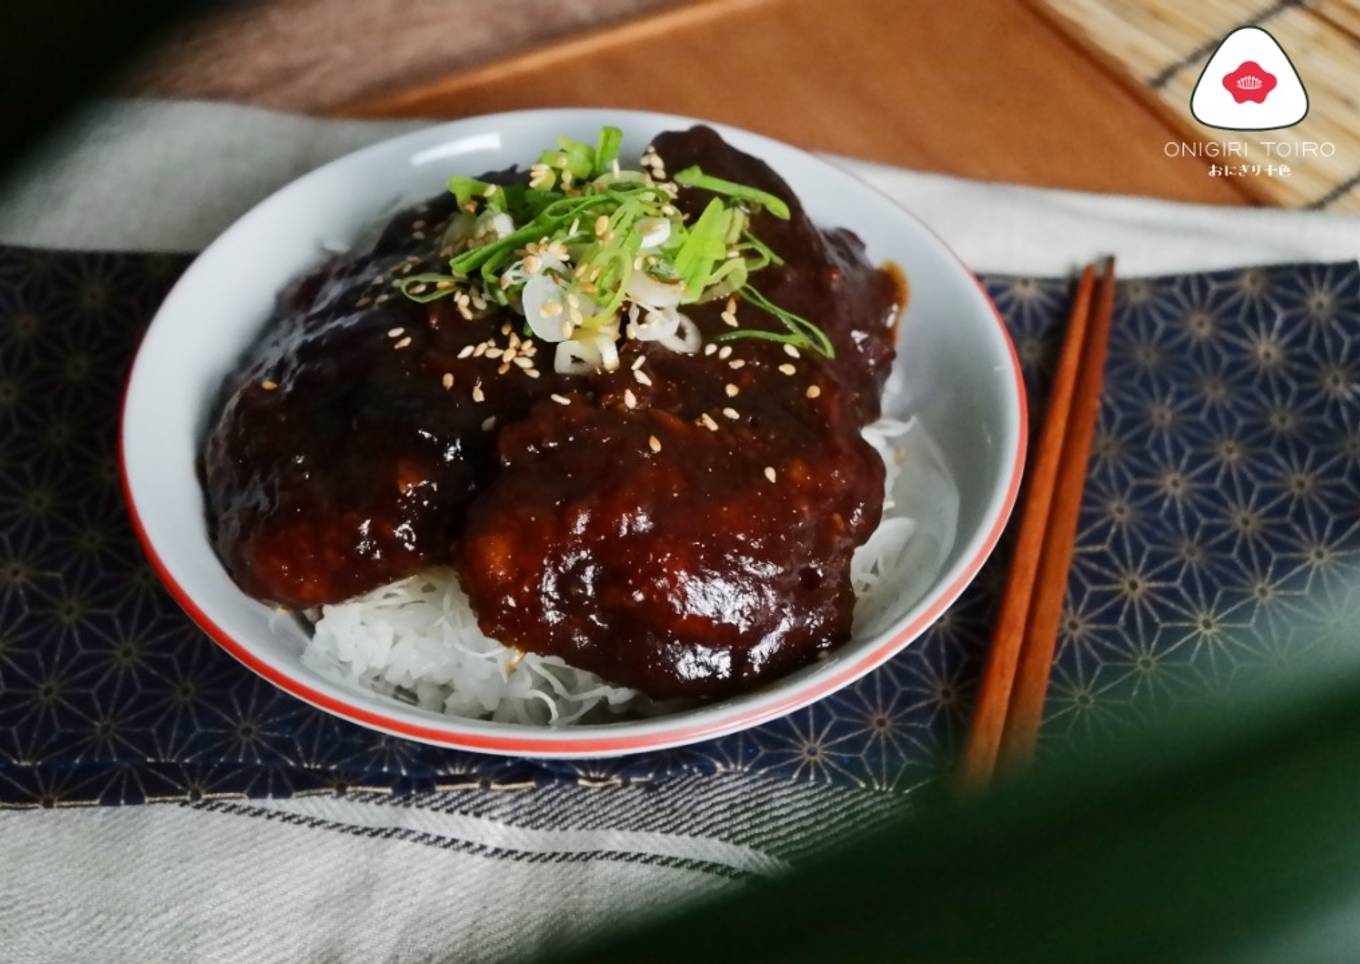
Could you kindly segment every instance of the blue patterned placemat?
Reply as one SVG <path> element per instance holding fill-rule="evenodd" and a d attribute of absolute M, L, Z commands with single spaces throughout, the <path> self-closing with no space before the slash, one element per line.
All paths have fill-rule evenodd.
<path fill-rule="evenodd" d="M 159 586 L 129 527 L 119 494 L 115 442 L 123 381 L 142 328 L 188 259 L 178 256 L 45 252 L 0 248 L 0 805 L 112 804 L 224 794 L 275 795 L 359 787 L 407 791 L 449 786 L 658 779 L 679 773 L 739 770 L 781 779 L 829 781 L 879 790 L 904 790 L 932 777 L 951 759 L 966 725 L 1006 554 L 1004 546 L 957 605 L 901 656 L 851 687 L 778 722 L 694 747 L 607 761 L 533 763 L 438 749 L 371 732 L 310 708 L 254 677 L 198 631 Z M 1238 678 L 1327 644 L 1360 615 L 1360 341 L 1360 265 L 1292 265 L 1121 282 L 1101 419 L 1044 735 L 1048 742 L 1072 739 L 1165 712 L 1179 703 L 1221 697 Z M 1069 285 L 1056 279 L 984 278 L 1015 338 L 1036 410 L 1068 308 Z"/>

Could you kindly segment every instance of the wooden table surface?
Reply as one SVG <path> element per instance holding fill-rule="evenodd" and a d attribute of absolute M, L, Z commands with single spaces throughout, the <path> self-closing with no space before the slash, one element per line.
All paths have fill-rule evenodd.
<path fill-rule="evenodd" d="M 456 117 L 509 109 L 551 106 L 596 106 L 651 109 L 706 117 L 766 133 L 801 146 L 925 170 L 1017 183 L 1225 204 L 1250 203 L 1231 179 L 1209 177 L 1206 161 L 1164 156 L 1165 142 L 1182 140 L 1170 123 L 1125 80 L 1070 38 L 1031 3 L 1002 0 L 692 0 L 667 10 L 441 78 L 348 103 L 338 111 L 349 116 Z"/>

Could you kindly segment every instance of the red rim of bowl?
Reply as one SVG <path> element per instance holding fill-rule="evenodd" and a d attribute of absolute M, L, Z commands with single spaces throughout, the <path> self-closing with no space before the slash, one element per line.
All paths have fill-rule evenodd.
<path fill-rule="evenodd" d="M 1018 403 L 1017 441 L 1003 506 L 985 540 L 956 579 L 917 618 L 869 652 L 835 674 L 785 695 L 780 701 L 750 711 L 649 734 L 552 739 L 451 732 L 390 717 L 320 691 L 259 658 L 217 625 L 176 581 L 158 555 L 142 523 L 132 495 L 126 460 L 126 406 L 137 356 L 133 358 L 120 412 L 119 435 L 119 466 L 121 487 L 134 530 L 155 572 L 180 607 L 222 648 L 251 670 L 297 698 L 337 716 L 393 734 L 448 747 L 485 752 L 547 756 L 581 756 L 618 754 L 677 746 L 738 731 L 783 716 L 841 688 L 885 662 L 937 620 L 971 582 L 996 545 L 1016 503 L 1027 452 L 1028 434 L 1027 398 L 1018 356 L 1000 313 L 979 280 L 968 271 L 998 326 L 1009 355 Z M 939 236 L 930 231 L 967 272 L 967 266 Z"/>

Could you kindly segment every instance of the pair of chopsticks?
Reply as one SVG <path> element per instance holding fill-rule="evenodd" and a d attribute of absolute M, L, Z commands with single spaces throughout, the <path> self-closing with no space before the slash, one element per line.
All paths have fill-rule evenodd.
<path fill-rule="evenodd" d="M 1032 758 L 1039 730 L 1057 637 L 1100 400 L 1110 330 L 1115 284 L 1114 261 L 1110 259 L 1097 286 L 1095 268 L 1088 266 L 1080 277 L 1052 388 L 1049 405 L 1030 472 L 1016 542 L 960 772 L 963 787 L 978 790 L 989 784 L 998 767 L 1020 765 Z"/>

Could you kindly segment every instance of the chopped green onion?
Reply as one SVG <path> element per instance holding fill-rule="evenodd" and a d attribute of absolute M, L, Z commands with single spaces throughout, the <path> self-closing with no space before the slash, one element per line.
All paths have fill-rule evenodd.
<path fill-rule="evenodd" d="M 457 279 L 443 274 L 416 274 L 402 279 L 400 290 L 410 300 L 420 303 L 428 303 L 453 294 L 455 290 L 454 285 Z M 423 289 L 418 292 L 412 289 Z"/>
<path fill-rule="evenodd" d="M 748 231 L 743 233 L 744 242 L 742 247 L 748 247 L 759 255 L 760 262 L 759 267 L 763 268 L 768 265 L 782 266 L 785 262 L 781 257 Z"/>
<path fill-rule="evenodd" d="M 448 188 L 455 196 L 460 209 L 465 209 L 470 202 L 483 201 L 487 208 L 496 211 L 506 211 L 506 193 L 504 188 L 472 178 L 455 175 L 448 178 Z M 487 190 L 493 191 L 488 195 Z"/>
<path fill-rule="evenodd" d="M 687 237 L 674 258 L 676 271 L 684 282 L 689 298 L 697 298 L 707 285 L 709 277 L 717 261 L 722 260 L 726 254 L 725 238 L 730 217 L 723 203 L 715 197 L 709 203 L 699 218 L 690 229 Z"/>
<path fill-rule="evenodd" d="M 618 159 L 623 133 L 618 127 L 606 126 L 601 129 L 595 152 L 595 170 L 598 175 L 612 173 L 614 162 Z"/>
<path fill-rule="evenodd" d="M 593 313 L 577 325 L 595 336 L 619 337 L 620 313 L 630 305 L 628 290 L 636 272 L 643 271 L 653 280 L 683 285 L 680 305 L 695 304 L 738 295 L 780 322 L 782 329 L 739 329 L 716 336 L 721 340 L 748 338 L 775 341 L 834 358 L 834 346 L 817 325 L 768 301 L 750 282 L 751 275 L 784 261 L 752 232 L 750 211 L 760 209 L 785 220 L 791 216 L 789 205 L 769 192 L 706 175 L 696 166 L 680 171 L 673 180 L 681 186 L 705 190 L 715 195 L 692 222 L 674 207 L 670 185 L 656 185 L 644 171 L 619 167 L 622 131 L 605 126 L 593 146 L 562 137 L 538 159 L 550 172 L 536 171 L 532 188 L 523 183 L 502 186 L 463 176 L 449 177 L 448 186 L 464 216 L 496 213 L 495 229 L 509 234 L 481 243 L 487 234 L 475 233 L 448 262 L 451 274 L 422 274 L 402 279 L 399 290 L 414 302 L 430 302 L 460 290 L 472 290 L 503 306 L 519 304 L 528 275 L 528 255 L 550 247 L 554 256 L 543 260 L 563 288 L 591 305 Z"/>
<path fill-rule="evenodd" d="M 696 165 L 682 170 L 674 175 L 673 180 L 683 186 L 703 189 L 717 194 L 731 197 L 761 206 L 771 214 L 783 220 L 788 220 L 791 215 L 788 205 L 781 199 L 770 193 L 754 188 L 707 175 Z"/>
<path fill-rule="evenodd" d="M 741 289 L 741 294 L 745 300 L 781 321 L 788 330 L 787 334 L 757 329 L 743 329 L 718 335 L 718 340 L 734 340 L 742 338 L 753 338 L 783 342 L 817 352 L 829 359 L 835 358 L 834 345 L 822 329 L 801 316 L 775 305 L 749 283 Z"/>
<path fill-rule="evenodd" d="M 575 179 L 582 180 L 589 178 L 595 167 L 594 149 L 589 146 L 565 137 L 557 137 L 558 151 L 544 151 L 539 158 L 539 163 L 545 164 L 554 171 L 569 171 Z"/>

